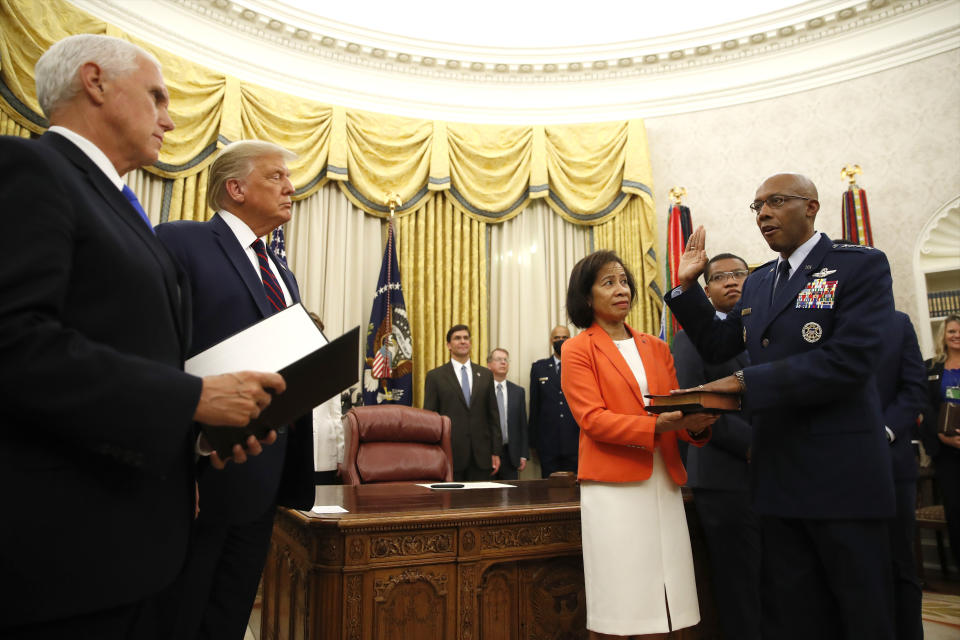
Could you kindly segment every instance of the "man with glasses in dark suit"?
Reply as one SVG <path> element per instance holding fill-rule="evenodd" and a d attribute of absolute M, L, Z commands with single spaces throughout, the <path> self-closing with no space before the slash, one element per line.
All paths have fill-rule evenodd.
<path fill-rule="evenodd" d="M 702 447 L 681 446 L 686 452 L 687 485 L 694 492 L 694 503 L 709 551 L 717 610 L 723 637 L 728 640 L 760 639 L 760 556 L 761 552 L 759 520 L 752 506 L 749 482 L 749 460 L 753 431 L 752 426 L 741 413 L 723 414 L 713 425 L 710 441 Z M 704 272 L 704 291 L 721 319 L 728 314 L 740 299 L 749 270 L 743 259 L 730 253 L 720 253 L 709 259 Z M 692 387 L 730 375 L 750 364 L 744 351 L 719 364 L 705 363 L 684 330 L 675 335 L 672 348 L 678 383 L 682 387 Z"/>

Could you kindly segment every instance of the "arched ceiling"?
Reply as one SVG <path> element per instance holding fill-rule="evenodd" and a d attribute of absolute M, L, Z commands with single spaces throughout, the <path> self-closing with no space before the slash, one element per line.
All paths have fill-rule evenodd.
<path fill-rule="evenodd" d="M 296 0 L 70 0 L 73 4 L 131 33 L 186 58 L 243 79 L 327 103 L 414 117 L 482 123 L 545 123 L 617 120 L 713 108 L 767 98 L 838 82 L 960 47 L 960 0 L 866 0 L 861 2 L 750 0 L 727 3 L 681 0 L 658 4 L 623 0 L 558 1 L 496 0 L 445 2 L 366 0 L 336 3 Z"/>

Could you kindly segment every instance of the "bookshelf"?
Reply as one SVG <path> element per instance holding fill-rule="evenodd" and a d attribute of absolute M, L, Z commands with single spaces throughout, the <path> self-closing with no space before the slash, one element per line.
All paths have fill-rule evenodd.
<path fill-rule="evenodd" d="M 917 329 L 922 353 L 925 358 L 933 355 L 936 338 L 945 317 L 951 313 L 960 313 L 960 196 L 941 207 L 929 220 L 920 234 L 919 249 L 915 256 L 915 272 L 917 279 Z"/>

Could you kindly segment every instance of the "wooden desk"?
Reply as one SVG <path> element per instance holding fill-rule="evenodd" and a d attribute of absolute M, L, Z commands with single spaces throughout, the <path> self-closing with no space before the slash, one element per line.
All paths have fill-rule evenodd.
<path fill-rule="evenodd" d="M 414 485 L 318 486 L 316 505 L 341 505 L 350 513 L 326 515 L 280 509 L 274 526 L 273 541 L 264 574 L 261 638 L 265 640 L 308 639 L 340 640 L 399 639 L 406 640 L 516 638 L 586 638 L 578 486 L 552 486 L 549 480 L 511 482 L 516 488 L 454 491 L 432 490 Z M 701 630 L 705 622 L 677 636 L 685 640 L 703 637 Z"/>

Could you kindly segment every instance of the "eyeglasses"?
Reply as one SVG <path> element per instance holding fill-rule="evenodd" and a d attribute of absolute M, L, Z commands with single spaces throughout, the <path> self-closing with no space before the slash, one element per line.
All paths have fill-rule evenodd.
<path fill-rule="evenodd" d="M 491 362 L 500 362 L 509 363 L 509 359 L 504 357 L 495 357 L 490 359 Z"/>
<path fill-rule="evenodd" d="M 738 281 L 744 280 L 749 274 L 749 270 L 743 269 L 730 271 L 712 273 L 708 281 L 709 283 L 720 283 L 732 278 Z"/>
<path fill-rule="evenodd" d="M 811 198 L 795 195 L 790 195 L 774 194 L 763 200 L 758 199 L 752 202 L 749 206 L 750 209 L 759 214 L 765 203 L 769 208 L 778 209 L 783 206 L 788 199 L 794 199 L 813 200 Z"/>

